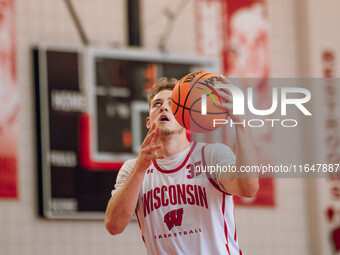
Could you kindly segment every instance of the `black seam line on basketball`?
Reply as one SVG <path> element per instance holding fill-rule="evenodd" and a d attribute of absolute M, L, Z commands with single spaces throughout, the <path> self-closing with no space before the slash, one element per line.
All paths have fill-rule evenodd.
<path fill-rule="evenodd" d="M 197 80 L 190 89 L 188 94 L 187 95 L 183 105 L 185 106 L 188 98 L 192 90 L 198 81 L 205 76 L 209 74 L 210 73 L 206 73 L 199 78 Z M 183 111 L 182 117 L 182 121 L 184 125 L 185 128 L 187 129 L 185 122 L 184 115 L 185 108 Z"/>
<path fill-rule="evenodd" d="M 180 88 L 183 83 L 185 79 L 183 78 L 186 78 L 187 75 L 183 77 L 180 82 L 178 89 L 178 102 L 180 102 Z M 176 114 L 179 108 L 179 104 L 177 104 L 177 109 L 175 111 L 174 116 Z M 173 99 L 172 101 L 174 102 Z"/>
<path fill-rule="evenodd" d="M 201 113 L 201 111 L 199 110 L 189 109 L 191 108 L 185 107 L 179 104 L 171 99 L 172 100 L 174 104 L 178 105 L 178 106 L 183 108 L 183 109 L 191 111 L 197 113 Z M 208 116 L 210 114 L 215 114 L 213 115 L 220 114 L 226 114 L 229 112 L 225 111 L 227 112 L 207 112 Z M 192 105 L 192 106 L 200 100 L 200 98 L 198 98 Z"/>
<path fill-rule="evenodd" d="M 188 93 L 186 97 L 183 105 L 185 106 L 189 96 L 192 90 L 198 81 L 203 77 L 209 73 L 207 73 L 203 75 L 197 79 L 193 85 L 194 86 L 191 86 Z M 184 116 L 185 109 L 183 109 L 182 120 L 183 123 L 185 128 L 187 129 Z M 190 108 L 188 109 L 189 111 L 189 116 L 190 114 Z M 191 83 L 190 81 L 189 84 Z M 189 123 L 190 125 L 190 122 Z"/>
<path fill-rule="evenodd" d="M 192 113 L 190 110 L 189 114 L 190 112 L 190 120 L 194 122 L 197 126 L 204 130 L 208 131 L 212 131 L 215 129 L 209 129 L 204 127 L 197 123 L 193 117 L 192 118 Z"/>
<path fill-rule="evenodd" d="M 198 113 L 202 112 L 198 110 L 194 110 L 187 107 L 181 105 L 173 100 L 171 101 L 179 107 L 177 108 L 181 107 L 186 110 L 193 111 L 197 113 Z"/>

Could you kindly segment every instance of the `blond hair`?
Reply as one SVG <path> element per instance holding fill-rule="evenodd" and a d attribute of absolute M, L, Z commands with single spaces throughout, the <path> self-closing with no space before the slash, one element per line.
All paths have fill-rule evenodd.
<path fill-rule="evenodd" d="M 173 90 L 178 81 L 176 78 L 172 78 L 168 79 L 167 77 L 162 77 L 156 82 L 148 92 L 148 93 L 147 99 L 150 107 L 151 102 L 156 95 L 160 92 L 164 90 Z"/>

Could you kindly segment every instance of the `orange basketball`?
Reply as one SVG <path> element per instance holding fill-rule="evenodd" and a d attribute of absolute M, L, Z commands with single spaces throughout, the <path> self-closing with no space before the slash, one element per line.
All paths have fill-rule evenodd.
<path fill-rule="evenodd" d="M 174 115 L 179 124 L 192 132 L 203 133 L 213 131 L 220 127 L 220 125 L 214 126 L 214 119 L 227 119 L 228 117 L 227 110 L 219 107 L 224 102 L 217 93 L 216 89 L 214 87 L 215 83 L 220 81 L 219 77 L 209 72 L 197 72 L 195 73 L 191 73 L 185 76 L 180 80 L 178 82 L 174 88 L 172 93 L 171 108 Z M 205 111 L 203 110 L 205 106 Z"/>

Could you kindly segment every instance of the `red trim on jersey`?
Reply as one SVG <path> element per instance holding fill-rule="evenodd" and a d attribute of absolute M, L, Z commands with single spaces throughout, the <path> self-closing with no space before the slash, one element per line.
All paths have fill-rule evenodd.
<path fill-rule="evenodd" d="M 235 214 L 235 210 L 233 210 L 234 221 L 235 229 L 234 237 L 235 243 L 237 241 L 237 237 L 236 224 Z"/>
<path fill-rule="evenodd" d="M 228 252 L 229 255 L 231 255 L 230 252 L 228 244 L 226 244 L 226 248 Z"/>
<path fill-rule="evenodd" d="M 234 239 L 236 243 L 237 241 L 237 232 L 235 215 L 235 210 L 233 210 L 234 220 L 234 224 L 235 228 Z M 239 255 L 242 255 L 243 254 L 239 246 Z"/>
<path fill-rule="evenodd" d="M 135 210 L 135 212 L 138 224 L 140 229 L 141 229 L 141 227 L 137 212 L 137 210 Z M 145 239 L 142 233 L 142 239 L 145 244 Z"/>
<path fill-rule="evenodd" d="M 213 179 L 208 171 L 205 171 L 205 173 L 210 183 L 218 190 L 224 194 L 231 196 L 233 194 L 230 194 L 222 190 L 216 183 Z M 204 148 L 207 146 L 205 144 L 202 148 L 202 158 L 203 166 L 205 167 L 206 165 L 204 152 Z"/>
<path fill-rule="evenodd" d="M 222 215 L 224 223 L 224 230 L 226 241 L 226 248 L 227 250 L 229 255 L 230 255 L 229 245 L 228 240 L 228 230 L 226 222 L 224 217 L 225 211 L 225 194 L 223 194 L 222 207 Z"/>
<path fill-rule="evenodd" d="M 175 169 L 167 170 L 162 169 L 157 163 L 156 160 L 152 160 L 153 163 L 157 170 L 161 171 L 160 172 L 168 174 L 173 173 L 179 170 L 184 167 L 188 160 L 191 154 L 196 146 L 197 142 L 194 141 L 189 152 L 186 157 L 182 164 L 176 168 Z"/>

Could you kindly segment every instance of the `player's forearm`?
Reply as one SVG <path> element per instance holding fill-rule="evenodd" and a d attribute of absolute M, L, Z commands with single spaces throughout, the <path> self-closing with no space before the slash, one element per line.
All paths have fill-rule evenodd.
<path fill-rule="evenodd" d="M 123 185 L 117 192 L 110 200 L 107 207 L 105 217 L 105 225 L 109 233 L 113 235 L 121 233 L 123 231 L 130 221 L 132 216 L 134 213 L 136 206 L 140 189 L 144 178 L 145 171 L 138 171 L 137 167 L 135 166 L 127 178 Z"/>
<path fill-rule="evenodd" d="M 257 154 L 250 128 L 246 126 L 238 125 L 235 129 L 236 133 L 236 166 L 238 170 L 245 166 L 256 166 L 259 164 Z M 236 178 L 234 182 L 238 187 L 240 195 L 247 197 L 251 197 L 255 195 L 258 190 L 259 186 L 258 179 L 258 173 L 241 173 Z"/>
<path fill-rule="evenodd" d="M 243 166 L 247 166 L 258 165 L 258 161 L 256 152 L 251 133 L 249 129 L 241 126 L 236 126 L 236 164 L 237 172 L 233 173 L 225 173 L 220 175 L 220 181 L 224 188 L 231 194 L 243 197 L 253 197 L 257 193 L 259 186 L 257 173 L 242 173 Z"/>
<path fill-rule="evenodd" d="M 257 165 L 259 164 L 257 154 L 252 135 L 250 128 L 248 126 L 236 125 L 235 129 L 236 133 L 236 167 L 245 166 Z"/>
<path fill-rule="evenodd" d="M 156 152 L 162 148 L 162 144 L 160 144 L 160 130 L 157 128 L 155 123 L 153 123 L 146 137 L 142 143 L 140 152 L 135 164 L 129 175 L 126 179 L 123 185 L 109 201 L 105 217 L 105 226 L 112 235 L 121 233 L 125 228 L 129 222 L 136 208 L 138 197 L 144 178 L 145 172 L 152 162 L 152 160 L 164 158 L 164 155 L 160 155 Z"/>

